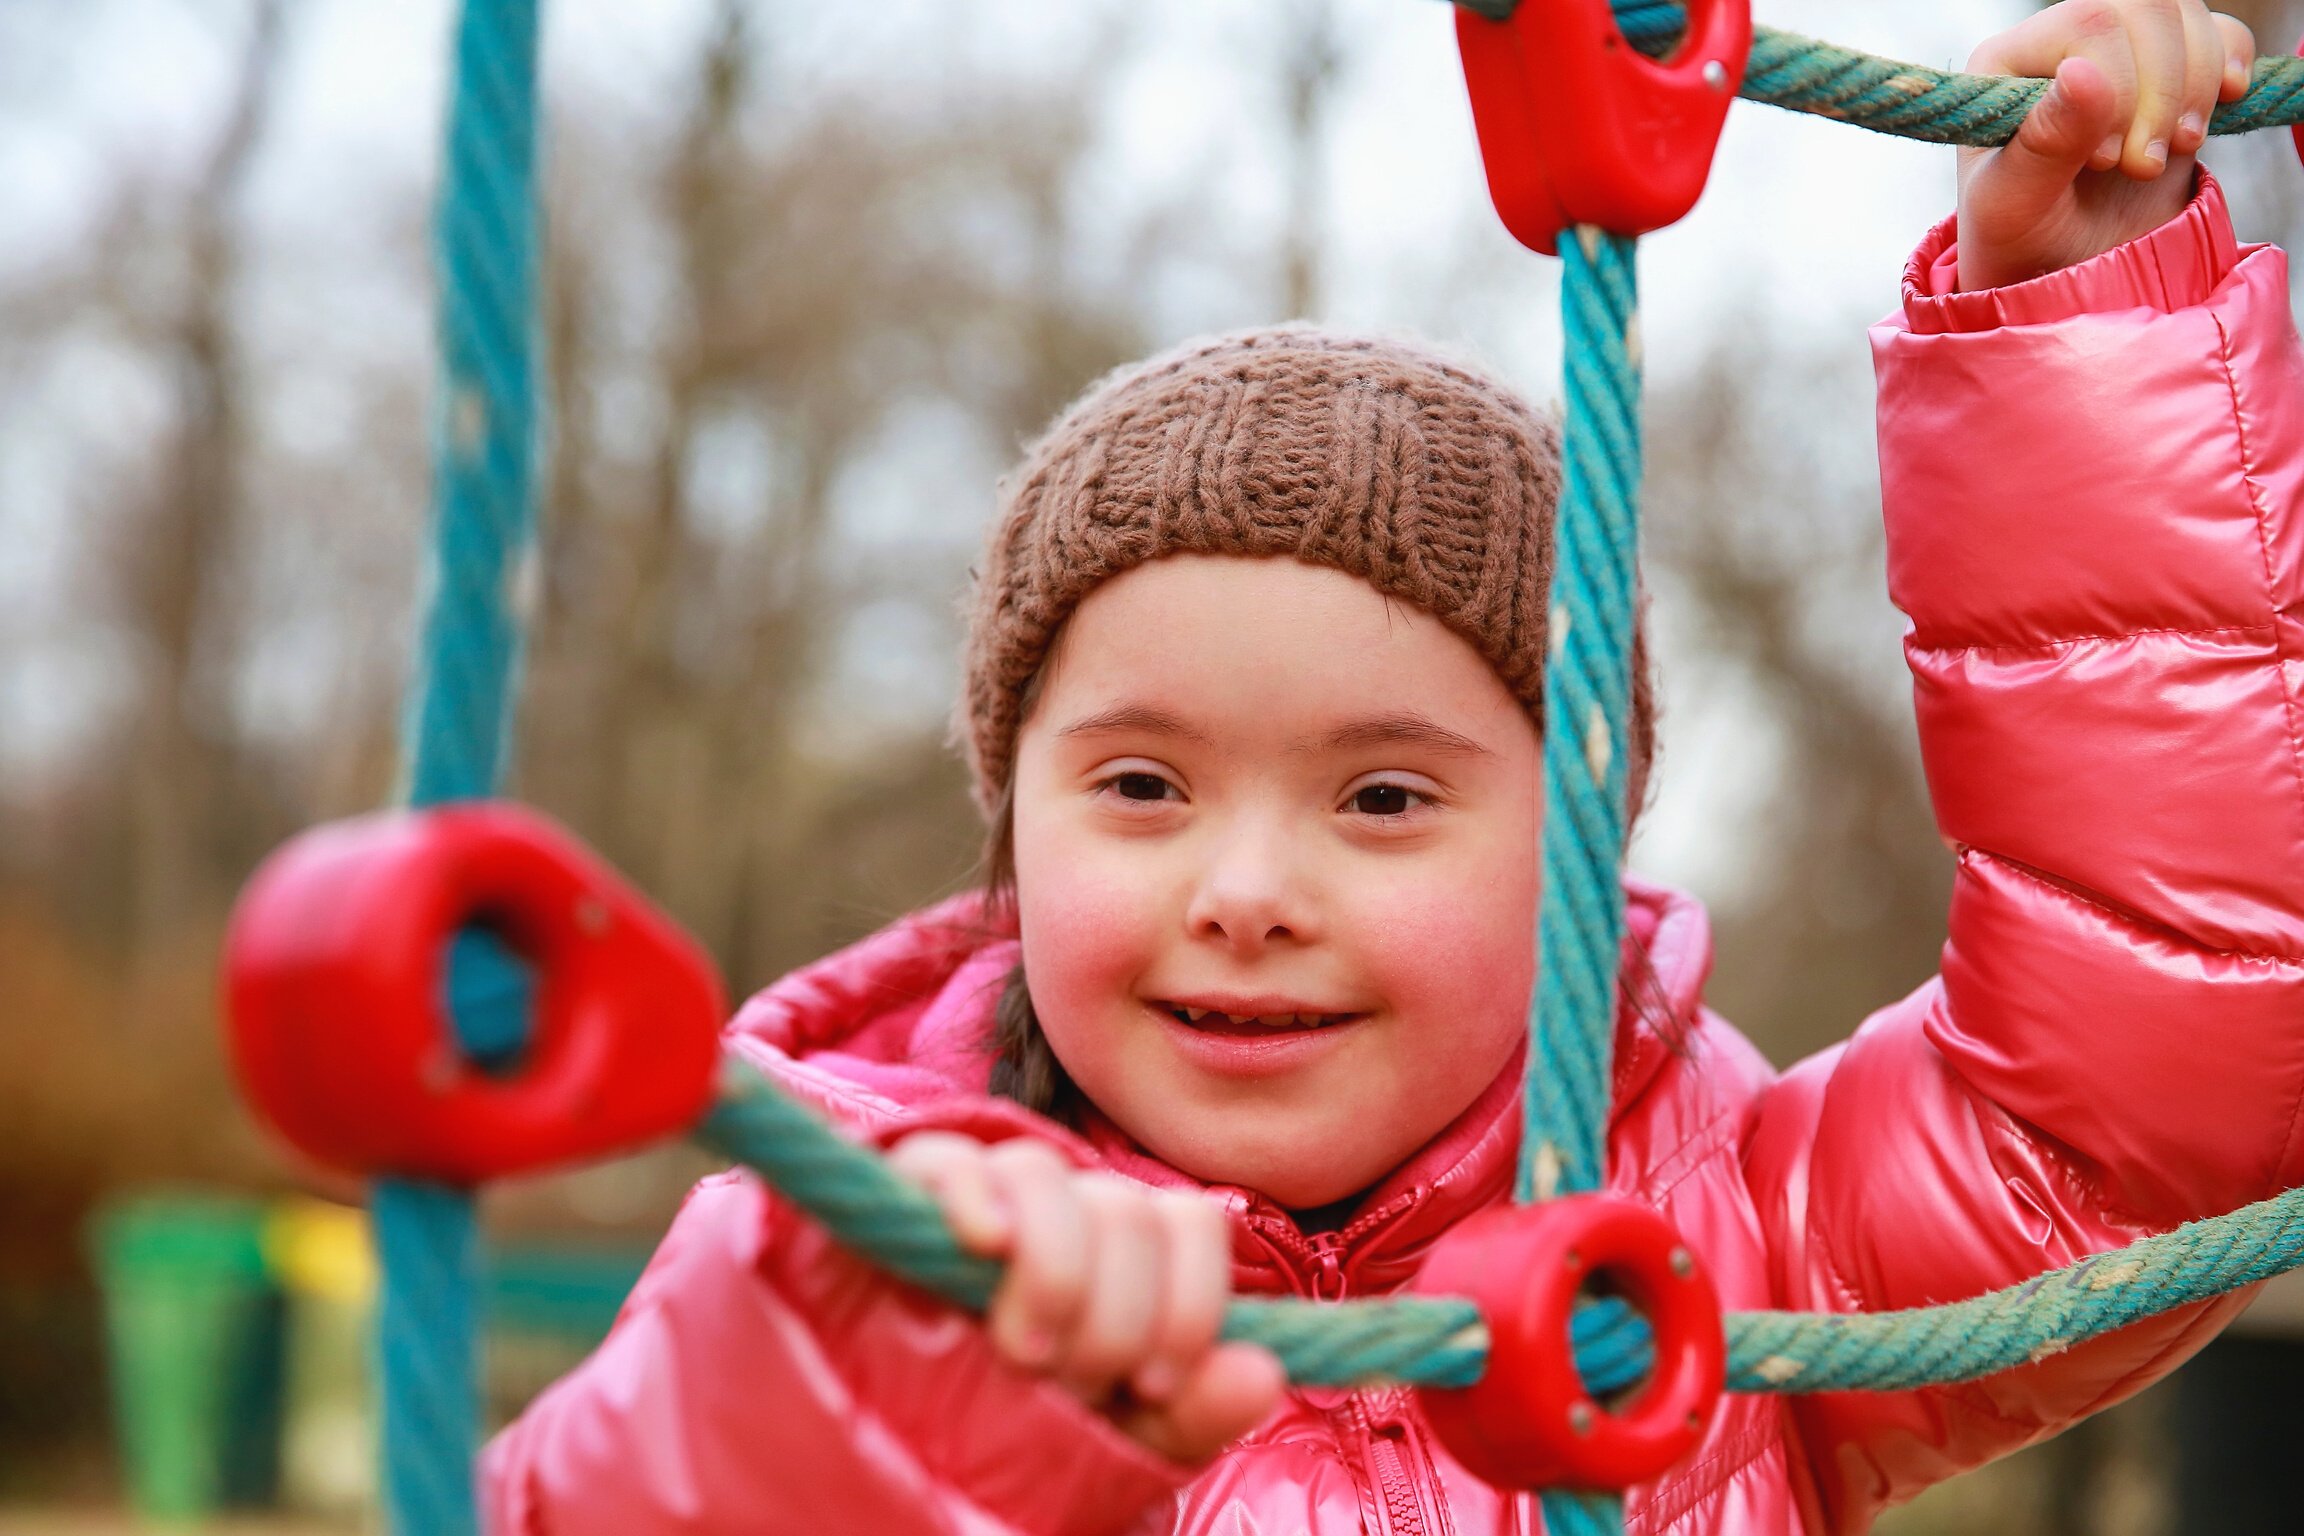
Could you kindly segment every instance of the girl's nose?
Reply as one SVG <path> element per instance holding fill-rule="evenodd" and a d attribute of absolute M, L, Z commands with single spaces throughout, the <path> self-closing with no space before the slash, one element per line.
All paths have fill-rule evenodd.
<path fill-rule="evenodd" d="M 1244 828 L 1229 829 L 1216 839 L 1211 858 L 1195 888 L 1186 913 L 1187 928 L 1194 937 L 1216 941 L 1247 955 L 1276 943 L 1308 943 L 1314 936 L 1311 909 L 1288 854 L 1284 838 L 1269 830 Z"/>

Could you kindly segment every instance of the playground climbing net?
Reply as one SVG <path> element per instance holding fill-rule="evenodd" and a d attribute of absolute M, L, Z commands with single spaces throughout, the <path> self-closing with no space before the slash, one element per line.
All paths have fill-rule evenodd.
<path fill-rule="evenodd" d="M 1546 1528 L 1559 1536 L 1622 1530 L 1621 1488 L 1654 1476 L 1695 1442 L 1718 1393 L 1905 1388 L 1982 1376 L 2304 1263 L 2304 1190 L 2283 1195 L 1962 1303 L 1883 1314 L 1720 1313 L 1700 1267 L 1653 1211 L 1599 1195 L 1623 911 L 1619 879 L 1641 444 L 1634 257 L 1637 235 L 1680 217 L 1700 191 L 1731 94 L 1928 142 L 1991 145 L 2010 139 L 2046 83 L 1936 72 L 1753 25 L 1741 0 L 1564 0 L 1524 17 L 1510 0 L 1459 0 L 1457 26 L 1493 194 L 1512 232 L 1564 262 L 1566 461 L 1545 695 L 1543 890 L 1518 1207 L 1411 1295 L 1339 1304 L 1234 1300 L 1224 1335 L 1269 1346 L 1297 1382 L 1418 1384 L 1444 1436 L 1468 1425 L 1476 1469 L 1541 1490 Z M 521 640 L 509 579 L 534 537 L 537 349 L 536 72 L 539 0 L 463 0 L 436 226 L 442 364 L 430 598 L 404 721 L 405 812 L 317 829 L 277 853 L 244 894 L 229 943 L 233 1048 L 244 1085 L 273 1126 L 310 1154 L 375 1178 L 387 1515 L 403 1536 L 474 1534 L 476 1187 L 489 1178 L 628 1148 L 680 1130 L 758 1173 L 860 1255 L 969 1309 L 988 1303 L 998 1266 L 960 1250 L 932 1202 L 740 1061 L 717 1059 L 720 994 L 699 954 L 614 875 L 538 818 L 485 800 L 499 785 Z M 2210 126 L 2220 135 L 2304 119 L 2304 60 L 2268 59 Z M 1623 1295 L 1596 1301 L 1578 1293 L 1591 1269 L 1606 1266 Z M 1506 1293 L 1476 1275 L 1512 1263 Z M 645 1049 L 627 1028 L 647 998 Z M 1483 1297 L 1445 1294 L 1452 1273 Z"/>

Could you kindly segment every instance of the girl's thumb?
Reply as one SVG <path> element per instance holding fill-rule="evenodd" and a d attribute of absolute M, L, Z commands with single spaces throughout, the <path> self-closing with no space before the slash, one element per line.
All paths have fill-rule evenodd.
<path fill-rule="evenodd" d="M 1990 168 L 1992 179 L 2004 193 L 2047 198 L 2060 194 L 2087 165 L 2095 150 L 2114 132 L 2117 97 L 2103 70 L 2084 58 L 2064 59 L 2048 89 Z"/>

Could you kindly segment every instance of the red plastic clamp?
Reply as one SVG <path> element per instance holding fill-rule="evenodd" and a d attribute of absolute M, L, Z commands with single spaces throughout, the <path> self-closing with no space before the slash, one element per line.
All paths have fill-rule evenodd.
<path fill-rule="evenodd" d="M 1753 36 L 1749 0 L 1688 0 L 1688 31 L 1670 60 L 1651 60 L 1629 45 L 1613 20 L 1610 0 L 1523 0 L 1508 20 L 1491 20 L 1457 6 L 1458 42 L 1492 199 L 1505 226 L 1524 246 L 1555 255 L 1560 230 L 1584 223 L 1624 236 L 1646 233 L 1684 217 L 1701 195 L 1729 104 L 1741 81 Z"/>
<path fill-rule="evenodd" d="M 1621 1489 L 1654 1480 L 1695 1447 L 1724 1386 L 1725 1344 L 1718 1296 L 1700 1264 L 1657 1210 L 1616 1196 L 1584 1195 L 1481 1212 L 1440 1239 L 1414 1287 L 1425 1294 L 1467 1296 L 1479 1306 L 1490 1335 L 1489 1358 L 1481 1380 L 1469 1388 L 1419 1392 L 1427 1417 L 1441 1440 L 1463 1465 L 1495 1486 Z M 1598 1274 L 1649 1318 L 1655 1334 L 1654 1368 L 1623 1404 L 1604 1408 L 1587 1394 L 1574 1364 L 1569 1315 L 1580 1290 Z"/>
<path fill-rule="evenodd" d="M 2300 162 L 2304 162 L 2304 123 L 2291 125 L 2291 137 Z M 2297 56 L 2304 56 L 2304 39 L 2300 39 L 2296 52 Z"/>
<path fill-rule="evenodd" d="M 710 961 L 695 943 L 570 836 L 540 815 L 503 803 L 474 803 L 365 817 L 311 829 L 272 854 L 243 891 L 230 922 L 224 959 L 229 1045 L 243 1093 L 291 1144 L 321 1162 L 353 1173 L 424 1178 L 462 1185 L 635 1147 L 692 1125 L 712 1096 L 723 997 Z M 451 938 L 470 924 L 485 925 L 536 969 L 532 1030 L 519 1060 L 499 1075 L 483 1071 L 460 1052 L 447 1014 L 446 963 Z"/>

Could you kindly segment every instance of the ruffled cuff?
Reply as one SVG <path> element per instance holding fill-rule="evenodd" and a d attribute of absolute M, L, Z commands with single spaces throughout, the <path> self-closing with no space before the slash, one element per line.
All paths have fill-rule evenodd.
<path fill-rule="evenodd" d="M 2198 170 L 2194 196 L 2179 215 L 2152 231 L 2080 263 L 2015 284 L 1972 291 L 1959 291 L 1955 217 L 1948 217 L 1929 232 L 1907 264 L 1901 287 L 1904 329 L 1920 335 L 1983 331 L 2003 326 L 2048 324 L 2080 314 L 2144 308 L 2173 313 L 2204 301 L 2224 280 L 2241 256 L 2220 184 L 2203 168 Z"/>

